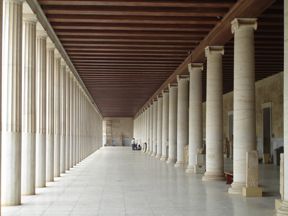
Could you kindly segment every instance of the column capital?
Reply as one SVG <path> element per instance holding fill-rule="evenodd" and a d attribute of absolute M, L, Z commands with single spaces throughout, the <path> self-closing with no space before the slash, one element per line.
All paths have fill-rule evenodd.
<path fill-rule="evenodd" d="M 62 57 L 61 59 L 61 66 L 67 67 L 66 66 L 66 62 Z M 65 67 L 65 69 L 66 69 L 66 68 Z"/>
<path fill-rule="evenodd" d="M 157 99 L 159 99 L 163 97 L 162 92 L 158 94 L 160 95 L 157 96 Z"/>
<path fill-rule="evenodd" d="M 231 29 L 233 34 L 234 34 L 236 30 L 240 29 L 242 27 L 249 27 L 255 29 L 253 30 L 257 30 L 257 18 L 235 18 L 231 23 Z"/>
<path fill-rule="evenodd" d="M 168 85 L 168 89 L 175 88 L 179 87 L 178 86 L 178 83 L 169 83 Z"/>
<path fill-rule="evenodd" d="M 38 22 L 36 26 L 36 30 L 37 32 L 36 36 L 42 38 L 47 38 L 48 37 L 46 32 L 40 23 Z"/>
<path fill-rule="evenodd" d="M 205 56 L 208 57 L 208 55 L 217 54 L 225 55 L 224 54 L 224 46 L 207 46 L 205 49 Z"/>
<path fill-rule="evenodd" d="M 166 94 L 164 93 L 169 93 L 169 88 L 168 87 L 162 90 L 162 95 Z"/>
<path fill-rule="evenodd" d="M 59 52 L 57 48 L 55 51 L 55 58 L 57 59 L 61 58 L 62 60 L 60 52 Z"/>
<path fill-rule="evenodd" d="M 189 75 L 177 75 L 177 82 L 180 83 L 178 82 L 183 80 L 184 81 L 189 81 Z"/>
<path fill-rule="evenodd" d="M 24 3 L 25 0 L 3 0 L 7 2 L 20 4 Z"/>
<path fill-rule="evenodd" d="M 193 69 L 198 69 L 202 71 L 203 71 L 203 63 L 191 63 L 189 64 L 188 65 L 189 74 L 190 73 L 194 72 L 193 71 Z"/>
<path fill-rule="evenodd" d="M 36 24 L 38 20 L 36 15 L 33 13 L 24 13 L 23 16 L 23 21 L 26 22 Z"/>

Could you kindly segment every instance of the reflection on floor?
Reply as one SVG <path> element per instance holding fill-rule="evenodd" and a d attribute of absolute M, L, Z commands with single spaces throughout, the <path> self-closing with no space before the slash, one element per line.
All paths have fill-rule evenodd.
<path fill-rule="evenodd" d="M 260 171 L 262 178 L 261 184 L 264 189 L 266 197 L 260 198 L 244 198 L 240 196 L 227 195 L 228 186 L 223 182 L 201 182 L 201 175 L 188 175 L 181 169 L 177 169 L 172 166 L 140 152 L 132 151 L 131 148 L 123 147 L 106 147 L 96 152 L 76 167 L 62 177 L 51 183 L 45 188 L 37 190 L 37 195 L 23 197 L 23 205 L 16 207 L 4 207 L 2 210 L 4 216 L 12 216 L 27 215 L 25 216 L 47 215 L 100 216 L 174 216 L 230 216 L 234 215 L 239 216 L 264 216 L 273 215 L 275 197 L 278 196 L 279 180 L 279 176 L 278 167 L 271 165 L 260 166 Z M 225 169 L 231 169 L 231 161 L 226 161 Z"/>

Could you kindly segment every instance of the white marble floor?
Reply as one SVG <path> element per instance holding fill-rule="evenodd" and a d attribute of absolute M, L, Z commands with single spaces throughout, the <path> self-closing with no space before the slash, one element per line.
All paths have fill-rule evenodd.
<path fill-rule="evenodd" d="M 201 182 L 201 175 L 195 175 L 189 176 L 181 169 L 177 169 L 163 162 L 139 152 L 132 152 L 130 148 L 124 147 L 106 147 L 98 151 L 85 160 L 80 164 L 55 182 L 51 183 L 45 188 L 37 190 L 37 195 L 23 197 L 23 205 L 16 207 L 6 207 L 2 208 L 2 215 L 7 216 L 32 216 L 40 215 L 51 216 L 55 215 L 88 216 L 168 216 L 247 216 L 271 216 L 274 212 L 274 200 L 277 195 L 278 179 L 278 168 L 274 166 L 261 166 L 261 175 L 264 175 L 262 184 L 267 196 L 262 198 L 244 198 L 240 196 L 227 195 L 228 186 L 223 182 Z"/>

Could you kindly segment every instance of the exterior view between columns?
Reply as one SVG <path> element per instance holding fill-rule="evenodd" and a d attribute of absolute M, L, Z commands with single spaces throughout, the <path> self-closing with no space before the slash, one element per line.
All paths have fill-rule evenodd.
<path fill-rule="evenodd" d="M 177 116 L 177 161 L 175 165 L 175 167 L 183 167 L 184 165 L 184 151 L 185 145 L 188 145 L 188 117 L 189 89 L 189 76 L 182 75 L 177 77 L 178 85 Z"/>
<path fill-rule="evenodd" d="M 23 31 L 22 62 L 23 66 L 22 85 L 22 128 L 21 141 L 22 145 L 21 178 L 21 191 L 23 195 L 35 195 L 35 147 L 36 135 L 35 130 L 36 126 L 36 94 L 35 87 L 36 65 L 36 27 L 37 19 L 27 4 L 24 4 L 23 25 Z"/>
<path fill-rule="evenodd" d="M 55 47 L 52 41 L 49 39 L 47 42 L 47 90 L 46 94 L 47 96 L 46 100 L 47 106 L 47 134 L 46 141 L 47 139 L 46 148 L 46 181 L 49 182 L 54 181 L 54 60 L 55 62 L 54 57 Z"/>
<path fill-rule="evenodd" d="M 223 100 L 222 96 L 223 92 L 222 88 L 222 55 L 224 54 L 224 50 L 223 46 L 211 46 L 205 48 L 205 53 L 207 60 L 207 83 L 206 112 L 206 171 L 202 179 L 203 181 L 218 180 L 224 180 L 224 170 L 223 147 L 223 117 L 222 119 L 223 111 Z"/>
<path fill-rule="evenodd" d="M 46 53 L 47 47 L 46 43 L 47 39 L 47 34 L 39 23 L 36 27 L 37 28 L 36 45 L 36 90 L 37 88 L 36 95 L 36 187 L 45 187 L 46 183 Z"/>
<path fill-rule="evenodd" d="M 232 21 L 232 33 L 234 33 L 234 78 L 233 121 L 234 134 L 233 139 L 233 183 L 229 189 L 229 193 L 234 194 L 241 194 L 243 188 L 246 184 L 246 153 L 256 149 L 256 129 L 255 106 L 255 63 L 254 32 L 257 27 L 257 20 L 253 18 L 249 19 L 236 19 Z"/>
<path fill-rule="evenodd" d="M 284 129 L 284 143 L 283 168 L 283 172 L 282 174 L 280 170 L 280 178 L 282 177 L 283 178 L 282 187 L 282 192 L 283 192 L 280 203 L 280 208 L 277 209 L 277 211 L 276 215 L 279 216 L 287 216 L 288 214 L 288 156 L 287 158 L 288 152 L 287 153 L 288 145 L 288 2 L 284 0 L 284 90 L 283 94 L 284 98 L 283 104 L 284 102 L 284 107 L 283 111 L 284 113 L 283 117 Z"/>
<path fill-rule="evenodd" d="M 189 153 L 188 160 L 188 166 L 185 173 L 192 173 L 196 171 L 197 161 L 197 153 L 199 149 L 203 146 L 202 141 L 203 137 L 202 126 L 202 79 L 203 63 L 192 63 L 188 65 L 188 69 L 190 74 L 189 97 L 189 138 L 188 155 Z"/>
<path fill-rule="evenodd" d="M 168 140 L 168 127 L 169 109 L 169 93 L 168 89 L 162 91 L 163 98 L 162 111 L 162 138 L 161 143 L 162 141 L 162 146 L 161 161 L 166 161 L 168 153 L 167 154 Z"/>
<path fill-rule="evenodd" d="M 156 158 L 161 158 L 162 150 L 162 113 L 163 101 L 162 94 L 158 96 L 158 100 L 157 113 L 157 151 Z"/>
<path fill-rule="evenodd" d="M 3 40 L 6 43 L 3 43 L 2 82 L 2 114 L 2 135 L 1 139 L 2 145 L 1 184 L 2 205 L 21 205 L 21 122 L 21 89 L 22 63 L 21 59 L 22 55 L 22 18 L 23 0 L 5 0 L 3 3 Z"/>
<path fill-rule="evenodd" d="M 176 161 L 177 140 L 177 91 L 178 93 L 177 85 L 178 87 L 177 83 L 172 83 L 174 84 L 169 84 L 168 89 L 169 87 L 169 112 L 168 131 L 168 156 L 167 163 L 174 164 Z"/>

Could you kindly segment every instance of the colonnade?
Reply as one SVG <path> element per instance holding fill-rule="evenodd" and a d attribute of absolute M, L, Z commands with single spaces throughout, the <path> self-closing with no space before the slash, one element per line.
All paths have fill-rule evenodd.
<path fill-rule="evenodd" d="M 2 162 L 1 167 L 1 197 L 2 205 L 21 205 L 21 195 L 34 195 L 36 187 L 45 187 L 47 182 L 52 182 L 57 177 L 71 169 L 90 154 L 100 148 L 102 141 L 102 117 L 77 78 L 62 55 L 39 22 L 37 17 L 23 0 L 3 0 L 3 46 L 2 53 L 1 102 L 2 106 L 1 123 Z"/>
<path fill-rule="evenodd" d="M 222 60 L 224 53 L 224 47 L 215 44 L 208 47 L 204 50 L 207 64 L 206 103 L 206 134 L 203 133 L 202 122 L 202 78 L 203 62 L 191 62 L 188 66 L 189 75 L 181 75 L 177 77 L 177 81 L 169 84 L 166 89 L 154 98 L 143 108 L 138 113 L 134 121 L 134 136 L 139 143 L 147 143 L 148 149 L 146 153 L 161 159 L 178 167 L 184 167 L 184 151 L 185 145 L 189 145 L 187 173 L 193 173 L 197 164 L 196 156 L 199 149 L 204 147 L 204 139 L 206 142 L 206 171 L 202 179 L 204 181 L 224 180 L 223 139 L 223 96 Z M 246 182 L 246 153 L 252 150 L 256 150 L 256 131 L 255 108 L 255 79 L 254 32 L 257 27 L 257 19 L 251 18 L 235 18 L 231 24 L 231 29 L 234 36 L 234 127 L 234 149 L 233 164 L 234 181 L 228 192 L 232 194 L 241 194 Z M 155 134 L 162 134 L 162 138 L 155 139 Z M 159 104 L 162 111 L 154 112 Z M 165 96 L 165 102 L 161 99 Z M 166 150 L 168 146 L 168 153 Z"/>

